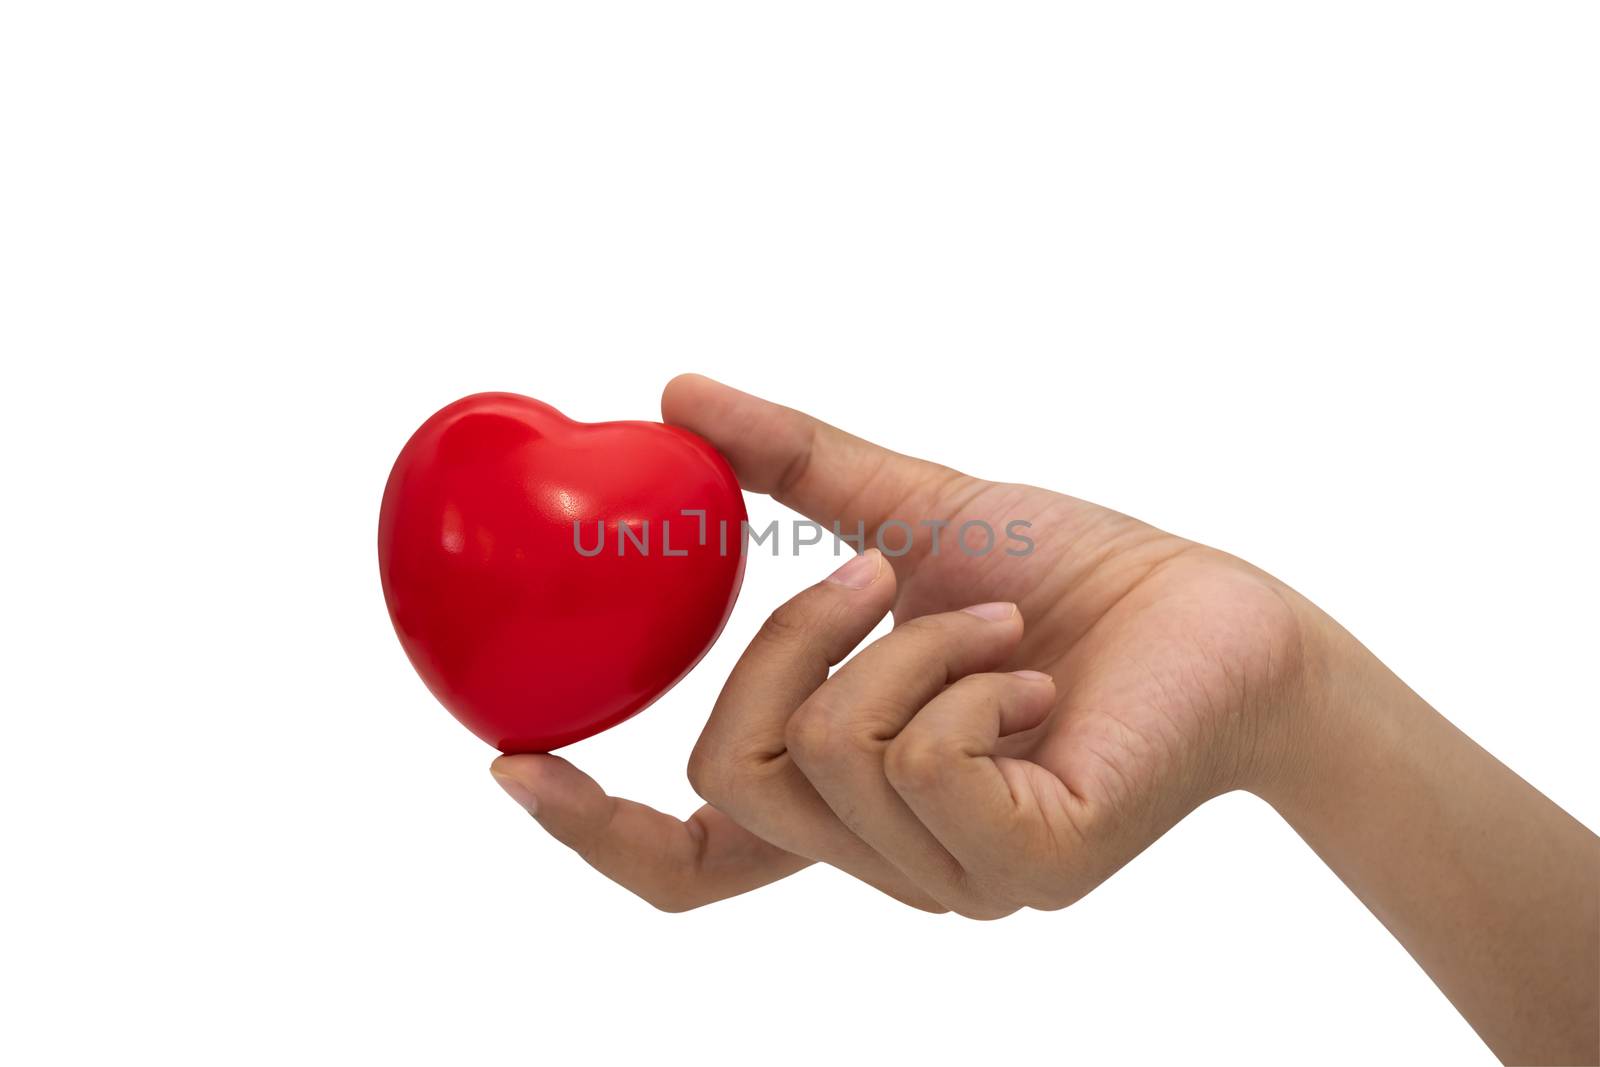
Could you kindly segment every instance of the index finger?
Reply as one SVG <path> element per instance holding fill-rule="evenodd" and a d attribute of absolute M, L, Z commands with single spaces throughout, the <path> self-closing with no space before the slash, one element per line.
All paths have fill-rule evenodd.
<path fill-rule="evenodd" d="M 751 395 L 699 375 L 685 374 L 671 380 L 662 397 L 663 420 L 704 436 L 729 460 L 744 488 L 769 495 L 824 526 L 839 522 L 843 533 L 854 534 L 860 522 L 870 538 L 886 520 L 907 515 L 934 518 L 941 502 L 958 498 L 951 491 L 963 482 L 977 482 L 950 468 L 890 451 L 800 412 Z"/>

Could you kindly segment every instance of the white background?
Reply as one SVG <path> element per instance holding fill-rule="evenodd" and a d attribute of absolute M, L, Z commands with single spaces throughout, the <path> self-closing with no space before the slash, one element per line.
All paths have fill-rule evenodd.
<path fill-rule="evenodd" d="M 984 924 L 911 912 L 827 869 L 685 916 L 653 912 L 546 838 L 485 773 L 491 753 L 436 706 L 407 666 L 383 611 L 374 550 L 377 503 L 393 455 L 421 419 L 459 394 L 497 388 L 533 394 L 582 419 L 655 417 L 659 387 L 681 369 L 713 374 L 914 454 L 1091 498 L 1255 560 L 1323 604 L 1465 730 L 1590 826 L 1596 826 L 1594 405 L 1600 283 L 1597 9 L 1593 4 L 979 4 L 8 3 L 0 16 L 0 319 L 4 663 L 0 1060 L 19 1063 L 688 1062 L 1492 1062 L 1486 1050 L 1395 942 L 1268 808 L 1241 794 L 1214 801 L 1073 909 Z M 567 752 L 611 790 L 687 815 L 686 756 L 726 670 L 767 610 L 832 566 L 817 549 L 797 559 L 755 559 L 727 633 L 691 677 L 639 719 Z M 758 524 L 782 511 L 753 497 Z"/>

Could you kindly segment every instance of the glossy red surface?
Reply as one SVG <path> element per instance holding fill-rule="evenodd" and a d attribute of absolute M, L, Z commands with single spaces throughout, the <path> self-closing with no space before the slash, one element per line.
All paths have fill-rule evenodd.
<path fill-rule="evenodd" d="M 682 429 L 651 422 L 577 423 L 540 401 L 507 393 L 484 393 L 458 400 L 429 418 L 403 448 L 389 477 L 380 511 L 378 549 L 384 596 L 400 642 L 430 691 L 468 728 L 504 753 L 548 751 L 599 732 L 641 711 L 684 676 L 715 641 L 736 599 L 743 573 L 741 525 L 747 514 L 736 478 L 722 457 L 704 440 Z M 583 550 L 592 551 L 604 530 L 603 548 L 593 556 L 582 555 L 573 538 L 576 520 Z M 682 516 L 685 509 L 707 512 L 704 545 L 698 516 Z M 719 523 L 728 529 L 726 553 L 722 549 Z M 632 538 L 619 536 L 619 523 L 630 527 Z"/>

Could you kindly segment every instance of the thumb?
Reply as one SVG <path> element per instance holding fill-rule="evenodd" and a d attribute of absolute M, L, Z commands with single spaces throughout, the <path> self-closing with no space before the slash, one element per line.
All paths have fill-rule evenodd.
<path fill-rule="evenodd" d="M 507 793 L 533 815 L 552 836 L 575 851 L 596 870 L 657 907 L 676 912 L 752 890 L 800 870 L 810 863 L 755 836 L 712 807 L 704 807 L 684 822 L 639 803 L 607 795 L 593 779 L 562 758 L 541 753 L 498 757 L 490 771 Z"/>
<path fill-rule="evenodd" d="M 837 520 L 847 533 L 863 522 L 869 538 L 885 520 L 935 517 L 941 501 L 953 500 L 962 482 L 975 482 L 950 468 L 896 453 L 856 437 L 802 413 L 759 398 L 698 375 L 686 374 L 669 381 L 662 398 L 663 420 L 705 437 L 728 459 L 745 489 L 766 494 L 828 528 Z"/>
<path fill-rule="evenodd" d="M 555 837 L 571 847 L 578 848 L 602 832 L 614 815 L 616 800 L 606 794 L 594 780 L 567 761 L 557 756 L 538 754 L 498 757 L 490 769 L 499 784 Z"/>

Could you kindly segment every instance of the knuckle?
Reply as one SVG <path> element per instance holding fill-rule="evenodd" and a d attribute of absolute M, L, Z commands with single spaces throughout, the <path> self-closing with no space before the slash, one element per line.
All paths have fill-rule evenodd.
<path fill-rule="evenodd" d="M 952 910 L 964 918 L 977 921 L 993 921 L 1007 917 L 1020 910 L 1020 906 L 979 899 L 960 902 Z"/>
<path fill-rule="evenodd" d="M 832 698 L 825 698 L 819 693 L 809 699 L 790 717 L 785 730 L 785 743 L 795 761 L 803 766 L 822 767 L 870 759 L 875 763 L 882 758 L 883 742 L 878 740 L 879 718 L 854 706 L 842 707 Z"/>
<path fill-rule="evenodd" d="M 1043 912 L 1053 912 L 1062 910 L 1074 903 L 1075 899 L 1069 899 L 1058 894 L 1049 894 L 1030 899 L 1027 906 L 1031 909 Z"/>
<path fill-rule="evenodd" d="M 1035 910 L 1052 912 L 1062 910 L 1081 900 L 1086 891 L 1058 885 L 1036 887 L 1026 899 L 1026 906 Z"/>
<path fill-rule="evenodd" d="M 715 803 L 715 798 L 725 795 L 724 784 L 726 777 L 722 763 L 703 746 L 697 745 L 691 754 L 687 768 L 687 776 L 692 789 L 699 796 L 708 802 Z"/>
<path fill-rule="evenodd" d="M 676 888 L 642 892 L 638 894 L 649 905 L 662 912 L 672 914 L 683 913 L 702 906 L 706 901 L 693 898 Z"/>
<path fill-rule="evenodd" d="M 838 757 L 844 748 L 841 734 L 834 717 L 825 706 L 817 702 L 808 701 L 791 716 L 785 728 L 785 743 L 792 756 L 799 762 L 814 764 L 828 762 Z"/>
<path fill-rule="evenodd" d="M 1079 901 L 1097 884 L 1097 880 L 1076 869 L 1076 865 L 1059 861 L 1054 863 L 1046 862 L 1031 866 L 1027 874 L 1016 879 L 1016 897 L 1027 907 L 1041 911 L 1060 911 Z"/>
<path fill-rule="evenodd" d="M 898 790 L 918 792 L 937 787 L 941 776 L 952 759 L 950 742 L 913 733 L 903 733 L 888 745 L 884 758 L 884 772 L 891 784 Z"/>
<path fill-rule="evenodd" d="M 772 776 L 761 755 L 752 751 L 747 757 L 701 744 L 691 754 L 687 768 L 687 776 L 692 789 L 702 800 L 715 807 L 728 812 L 747 810 L 752 802 L 773 788 Z"/>
<path fill-rule="evenodd" d="M 1008 891 L 988 872 L 974 872 L 962 870 L 950 886 L 952 892 L 951 909 L 964 918 L 976 921 L 991 921 L 1007 917 L 1024 907 L 1021 899 Z"/>
<path fill-rule="evenodd" d="M 811 614 L 807 609 L 803 597 L 798 597 L 781 605 L 772 612 L 763 623 L 758 632 L 758 638 L 767 643 L 786 645 L 805 641 L 812 629 Z"/>

